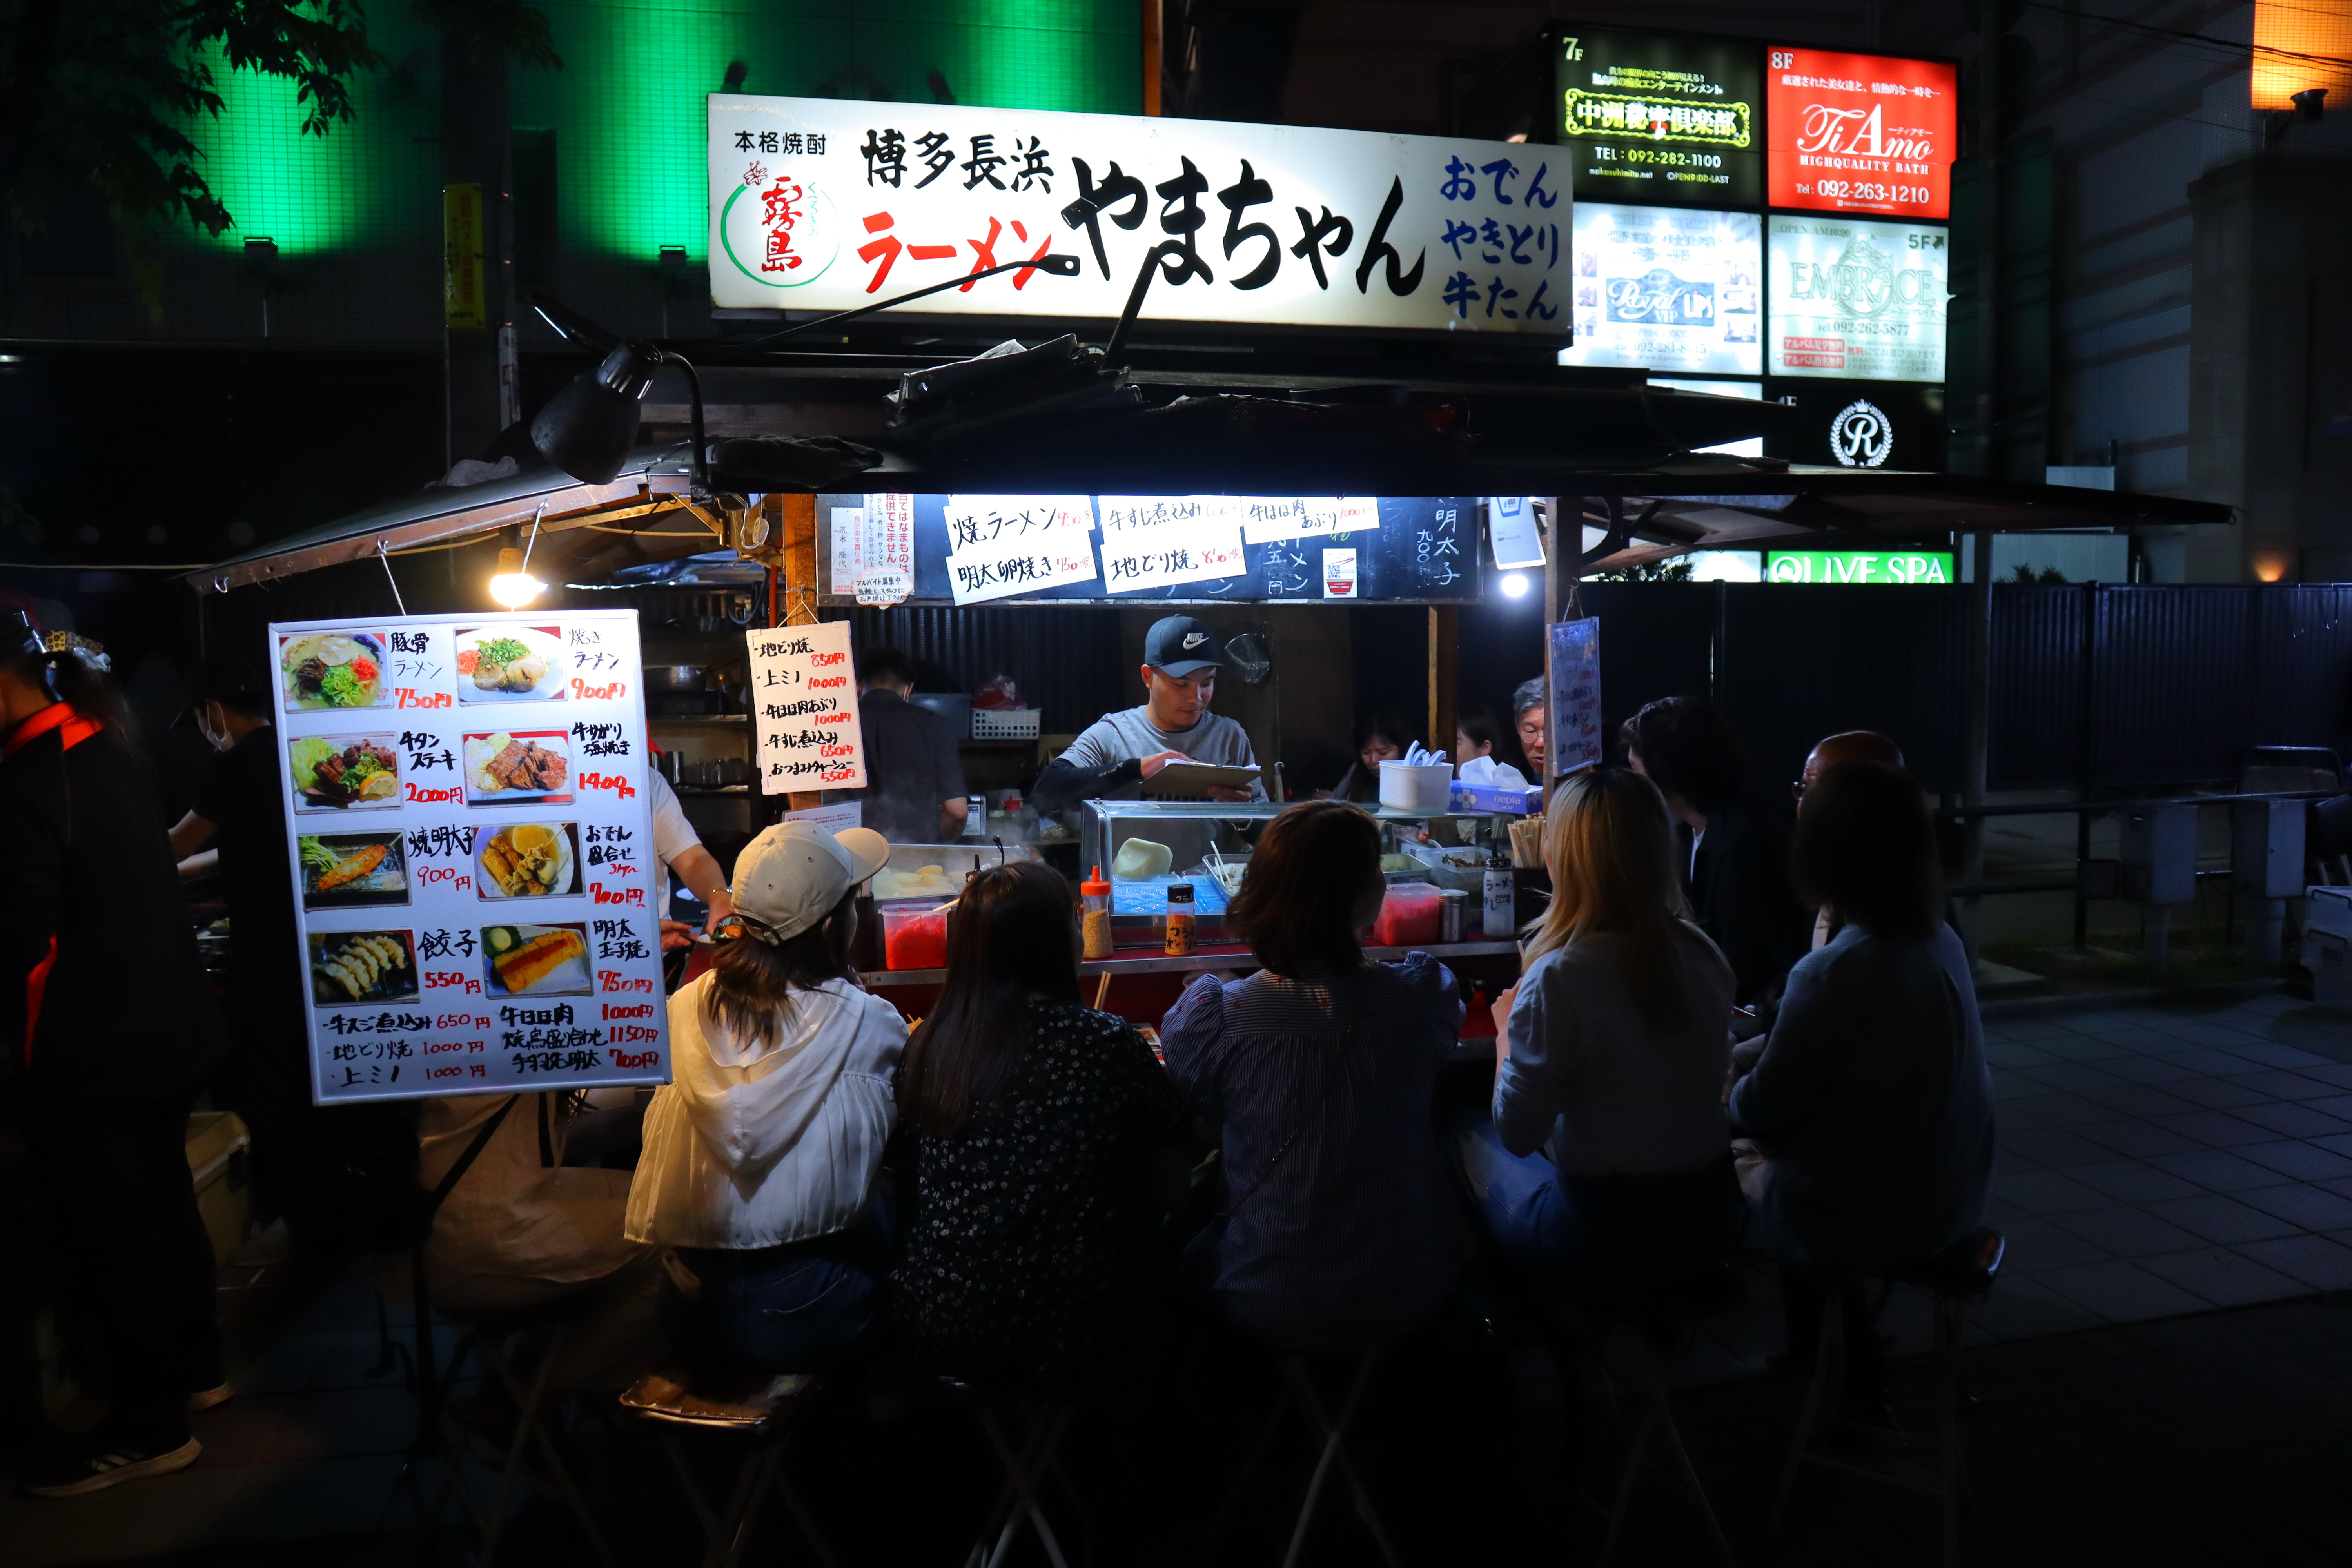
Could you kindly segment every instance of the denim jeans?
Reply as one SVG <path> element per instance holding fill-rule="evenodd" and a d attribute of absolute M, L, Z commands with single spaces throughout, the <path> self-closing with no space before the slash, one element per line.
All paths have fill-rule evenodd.
<path fill-rule="evenodd" d="M 835 1362 L 862 1338 L 881 1312 L 885 1255 L 893 1227 L 887 1196 L 877 1190 L 865 1219 L 849 1232 L 754 1250 L 677 1248 L 677 1260 L 699 1285 L 689 1294 L 673 1274 L 664 1298 L 664 1318 L 674 1343 L 695 1363 L 785 1373 L 820 1371 Z"/>
<path fill-rule="evenodd" d="M 1738 1248 L 1742 1218 L 1740 1196 L 1727 1151 L 1723 1160 L 1695 1172 L 1567 1178 L 1542 1152 L 1517 1156 L 1507 1149 L 1489 1117 L 1473 1112 L 1455 1122 L 1454 1142 L 1484 1227 L 1507 1257 L 1537 1279 L 1593 1296 L 1622 1298 L 1651 1292 L 1685 1275 L 1727 1262 Z"/>

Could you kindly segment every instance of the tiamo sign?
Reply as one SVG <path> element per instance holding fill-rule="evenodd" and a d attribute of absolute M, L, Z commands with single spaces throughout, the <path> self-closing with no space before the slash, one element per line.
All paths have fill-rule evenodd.
<path fill-rule="evenodd" d="M 1188 120 L 719 94 L 708 98 L 710 290 L 715 307 L 825 311 L 855 308 L 1007 262 L 1075 254 L 1082 265 L 1076 279 L 1022 268 L 919 300 L 917 312 L 1116 319 L 1148 257 L 1159 270 L 1145 313 L 1162 320 L 1567 334 L 1571 205 L 1564 153 L 1551 146 Z"/>
<path fill-rule="evenodd" d="M 1771 206 L 1941 219 L 1950 216 L 1950 167 L 1957 147 L 1957 68 L 1949 63 L 1775 47 L 1767 52 L 1768 202 Z"/>

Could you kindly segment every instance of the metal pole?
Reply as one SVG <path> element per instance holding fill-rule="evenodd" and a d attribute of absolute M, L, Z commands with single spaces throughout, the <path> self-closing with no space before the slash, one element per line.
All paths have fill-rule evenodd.
<path fill-rule="evenodd" d="M 1965 805 L 1980 806 L 1986 804 L 1989 762 L 1990 690 L 1991 533 L 1980 531 L 1971 536 L 1973 568 L 1968 600 Z M 1962 880 L 1969 885 L 1981 884 L 1985 877 L 1984 851 L 1985 818 L 1974 816 L 1967 820 Z M 1973 960 L 1980 944 L 1980 900 L 1972 894 L 1964 901 L 1965 936 Z"/>
<path fill-rule="evenodd" d="M 2000 141 L 2000 30 L 1997 3 L 1981 6 L 1978 80 L 1980 96 L 1978 197 L 1979 246 L 1976 310 L 1976 470 L 1979 477 L 1996 477 L 2000 467 L 1995 438 L 1996 400 L 1999 374 L 1999 336 L 1995 321 L 2000 262 L 1999 149 Z"/>

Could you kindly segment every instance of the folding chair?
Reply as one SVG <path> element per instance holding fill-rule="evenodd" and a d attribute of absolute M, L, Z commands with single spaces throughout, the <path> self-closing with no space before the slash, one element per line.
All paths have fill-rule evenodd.
<path fill-rule="evenodd" d="M 840 1567 L 783 1465 L 793 1416 L 819 1390 L 818 1379 L 805 1375 L 746 1374 L 732 1379 L 696 1380 L 681 1368 L 647 1374 L 619 1396 L 621 1410 L 653 1427 L 671 1462 L 708 1540 L 703 1567 L 738 1568 L 768 1496 L 780 1496 L 824 1568 Z M 724 1513 L 717 1512 L 698 1481 L 686 1452 L 686 1434 L 695 1430 L 749 1438 L 750 1446 Z"/>
<path fill-rule="evenodd" d="M 493 1568 L 516 1478 L 524 1470 L 524 1451 L 535 1441 L 541 1460 L 562 1492 L 602 1564 L 615 1568 L 614 1557 L 547 1425 L 560 1399 L 551 1399 L 547 1384 L 567 1332 L 570 1302 L 558 1302 L 546 1309 L 464 1316 L 445 1312 L 441 1315 L 461 1332 L 460 1341 L 451 1358 L 448 1380 L 452 1383 L 469 1354 L 488 1379 L 495 1377 L 516 1405 L 516 1425 L 498 1469 L 499 1486 L 486 1519 L 477 1511 L 485 1540 L 477 1568 Z M 506 1345 L 529 1331 L 544 1329 L 549 1336 L 527 1387 L 516 1370 Z M 470 1510 L 473 1500 L 454 1464 L 444 1484 L 463 1491 Z"/>
<path fill-rule="evenodd" d="M 1053 1568 L 1067 1568 L 1066 1558 L 1038 1497 L 1046 1476 L 1059 1471 L 1059 1447 L 1077 1407 L 1075 1403 L 1024 1401 L 1004 1397 L 952 1376 L 939 1380 L 943 1395 L 971 1409 L 1005 1477 L 1004 1484 L 984 1523 L 975 1534 L 965 1568 L 1000 1568 L 1025 1524 L 1035 1531 Z M 1018 1422 L 1018 1444 L 1009 1426 Z"/>
<path fill-rule="evenodd" d="M 1284 1568 L 1296 1568 L 1324 1492 L 1335 1471 L 1346 1481 L 1357 1514 L 1389 1568 L 1402 1568 L 1401 1560 L 1347 1450 L 1347 1440 L 1382 1352 L 1377 1349 L 1344 1359 L 1348 1371 L 1346 1389 L 1335 1409 L 1328 1407 L 1315 1384 L 1307 1358 L 1293 1355 L 1280 1358 L 1282 1387 L 1266 1419 L 1202 1541 L 1200 1554 L 1204 1560 L 1287 1415 L 1295 1411 L 1320 1440 L 1320 1448 L 1295 1522 L 1284 1560 Z"/>
<path fill-rule="evenodd" d="M 1608 1535 L 1598 1563 L 1603 1568 L 1614 1560 L 1637 1483 L 1654 1440 L 1663 1449 L 1664 1475 L 1692 1504 L 1720 1563 L 1728 1565 L 1736 1562 L 1679 1433 L 1670 1401 L 1671 1378 L 1696 1340 L 1697 1317 L 1728 1305 L 1738 1293 L 1728 1269 L 1715 1269 L 1672 1283 L 1655 1294 L 1635 1301 L 1600 1303 L 1570 1297 L 1558 1300 L 1555 1310 L 1588 1347 L 1596 1371 L 1613 1391 L 1615 1376 L 1606 1353 L 1612 1341 L 1626 1344 L 1643 1413 L 1632 1438 L 1609 1518 Z"/>
<path fill-rule="evenodd" d="M 1810 1463 L 1937 1497 L 1942 1504 L 1942 1556 L 1948 1568 L 1958 1563 L 1958 1519 L 1961 1483 L 1958 1421 L 1965 1397 L 1961 1357 L 1966 1306 L 1987 1298 L 1996 1282 L 2006 1249 L 2001 1234 L 1987 1227 L 1961 1239 L 1935 1257 L 1886 1268 L 1869 1318 L 1874 1331 L 1896 1284 L 1927 1290 L 1934 1301 L 1935 1342 L 1931 1358 L 1938 1378 L 1937 1479 L 1933 1484 L 1891 1470 L 1812 1451 L 1811 1443 L 1844 1424 L 1837 1415 L 1843 1373 L 1843 1303 L 1840 1292 L 1831 1292 L 1823 1317 L 1814 1373 L 1776 1493 L 1768 1531 L 1779 1532 L 1801 1466 Z M 1910 1443 L 1906 1433 L 1880 1434 Z"/>

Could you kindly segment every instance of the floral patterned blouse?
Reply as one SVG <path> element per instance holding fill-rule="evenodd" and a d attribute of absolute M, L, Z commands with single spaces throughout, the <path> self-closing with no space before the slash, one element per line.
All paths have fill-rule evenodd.
<path fill-rule="evenodd" d="M 894 1312 L 940 1368 L 987 1386 L 1033 1390 L 1078 1390 L 1139 1358 L 1157 1333 L 1165 1290 L 1160 1215 L 1144 1185 L 1145 1152 L 1181 1136 L 1186 1119 L 1181 1099 L 1139 1034 L 1123 1019 L 1067 1003 L 1037 1001 L 1030 1008 L 1020 1060 L 1002 1090 L 951 1137 L 931 1137 L 910 1131 L 918 1192 L 904 1258 L 893 1279 Z"/>

